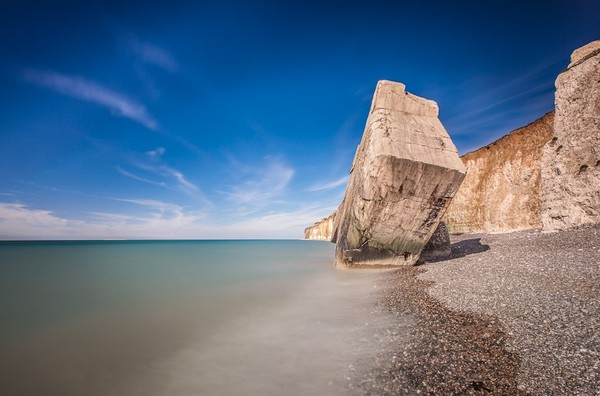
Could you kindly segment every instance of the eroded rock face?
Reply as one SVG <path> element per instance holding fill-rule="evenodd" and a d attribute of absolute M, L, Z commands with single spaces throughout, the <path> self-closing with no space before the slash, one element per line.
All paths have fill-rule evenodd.
<path fill-rule="evenodd" d="M 574 51 L 568 68 L 558 76 L 556 83 L 554 137 L 543 149 L 542 164 L 542 213 L 541 217 L 543 228 L 547 230 L 559 230 L 583 224 L 600 222 L 600 39 Z"/>
<path fill-rule="evenodd" d="M 333 223 L 335 218 L 336 212 L 309 227 L 305 228 L 304 233 L 304 239 L 317 240 L 323 240 L 330 241 L 332 237 L 333 229 Z"/>
<path fill-rule="evenodd" d="M 461 157 L 467 169 L 467 174 L 460 188 L 454 197 L 444 217 L 446 223 L 451 233 L 490 232 L 503 232 L 527 229 L 541 228 L 541 166 L 542 148 L 553 137 L 554 112 L 550 112 L 534 122 L 511 133 L 488 145 Z"/>
<path fill-rule="evenodd" d="M 438 108 L 435 102 L 421 98 L 406 92 L 403 84 L 380 80 L 377 86 L 363 136 L 355 156 L 346 192 L 334 221 L 332 241 L 336 243 L 336 266 L 346 267 L 411 265 L 416 262 L 423 248 L 432 235 L 465 175 L 465 167 L 458 156 L 456 148 L 438 118 Z"/>

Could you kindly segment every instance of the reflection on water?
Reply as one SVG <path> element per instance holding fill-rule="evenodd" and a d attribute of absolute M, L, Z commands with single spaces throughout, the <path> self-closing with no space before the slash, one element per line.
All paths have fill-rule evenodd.
<path fill-rule="evenodd" d="M 373 311 L 377 272 L 333 271 L 333 245 L 322 242 L 296 241 L 181 241 L 177 242 L 124 242 L 0 244 L 0 347 L 4 351 L 0 357 L 0 389 L 1 394 L 172 395 L 264 395 L 347 394 L 352 377 L 366 370 L 378 352 L 387 346 L 373 336 L 388 325 L 390 319 Z"/>

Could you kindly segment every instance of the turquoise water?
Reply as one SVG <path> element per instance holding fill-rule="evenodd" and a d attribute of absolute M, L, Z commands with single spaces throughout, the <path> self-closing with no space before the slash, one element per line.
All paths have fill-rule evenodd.
<path fill-rule="evenodd" d="M 373 312 L 377 273 L 333 270 L 333 244 L 314 241 L 94 241 L 89 242 L 0 242 L 0 374 L 0 394 L 88 395 L 309 394 L 347 394 L 350 375 L 366 369 L 382 345 L 375 345 L 372 336 L 376 327 L 385 327 L 390 319 Z"/>

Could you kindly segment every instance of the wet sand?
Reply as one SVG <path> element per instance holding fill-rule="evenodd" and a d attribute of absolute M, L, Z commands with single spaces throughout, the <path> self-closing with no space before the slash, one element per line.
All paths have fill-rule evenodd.
<path fill-rule="evenodd" d="M 418 325 L 406 327 L 404 321 L 380 336 L 410 341 L 395 343 L 395 347 L 379 355 L 375 367 L 352 385 L 364 394 L 383 395 L 420 394 L 460 394 L 477 395 L 491 394 L 530 395 L 598 395 L 600 387 L 600 259 L 600 226 L 590 226 L 561 232 L 549 233 L 530 231 L 490 235 L 462 235 L 452 237 L 452 256 L 446 259 L 396 271 L 381 277 L 382 292 L 377 309 L 400 317 L 411 317 Z"/>

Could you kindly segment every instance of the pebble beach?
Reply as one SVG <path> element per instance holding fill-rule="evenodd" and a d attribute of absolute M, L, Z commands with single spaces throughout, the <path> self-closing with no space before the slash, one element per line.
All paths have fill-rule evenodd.
<path fill-rule="evenodd" d="M 465 234 L 452 237 L 452 256 L 441 260 L 382 274 L 380 296 L 376 310 L 402 318 L 411 317 L 417 326 L 406 326 L 399 320 L 397 328 L 389 329 L 380 337 L 399 338 L 410 341 L 395 343 L 396 347 L 379 354 L 375 367 L 351 385 L 363 394 L 384 395 L 419 394 L 442 395 L 481 395 L 488 394 L 523 395 L 600 395 L 600 226 L 594 225 L 558 232 L 523 231 L 504 234 Z"/>

